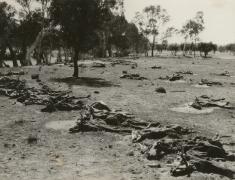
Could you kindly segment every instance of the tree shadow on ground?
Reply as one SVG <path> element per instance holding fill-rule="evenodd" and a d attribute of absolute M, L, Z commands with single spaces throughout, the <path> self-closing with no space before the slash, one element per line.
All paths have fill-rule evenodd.
<path fill-rule="evenodd" d="M 81 86 L 96 87 L 107 87 L 118 86 L 120 85 L 116 85 L 109 81 L 105 81 L 107 80 L 101 78 L 85 77 L 73 78 L 75 77 L 67 77 L 65 78 L 54 78 L 50 79 L 51 81 L 61 83 L 65 83 L 69 86 L 77 85 Z"/>

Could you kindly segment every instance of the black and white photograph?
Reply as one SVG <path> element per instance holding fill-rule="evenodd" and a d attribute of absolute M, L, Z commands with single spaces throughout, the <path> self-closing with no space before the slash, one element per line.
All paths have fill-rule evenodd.
<path fill-rule="evenodd" d="M 226 180 L 235 179 L 235 0 L 0 0 L 0 180 Z"/>

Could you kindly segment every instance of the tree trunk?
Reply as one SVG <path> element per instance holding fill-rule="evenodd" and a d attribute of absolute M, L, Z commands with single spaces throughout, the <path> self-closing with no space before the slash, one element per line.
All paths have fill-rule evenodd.
<path fill-rule="evenodd" d="M 110 42 L 108 40 L 107 44 L 107 48 L 109 57 L 110 57 L 114 56 L 112 54 L 112 46 Z"/>
<path fill-rule="evenodd" d="M 52 39 L 50 37 L 50 42 L 49 55 L 49 62 L 51 65 L 52 61 L 52 57 L 53 49 Z M 60 48 L 61 50 L 61 47 Z M 62 59 L 61 60 L 62 62 Z"/>
<path fill-rule="evenodd" d="M 155 34 L 153 37 L 153 41 L 151 49 L 151 56 L 154 57 L 154 53 L 155 41 Z"/>
<path fill-rule="evenodd" d="M 196 56 L 195 44 L 194 45 L 194 59 Z"/>
<path fill-rule="evenodd" d="M 21 66 L 26 66 L 25 61 L 26 54 L 27 52 L 27 48 L 25 44 L 23 44 L 22 47 L 21 51 L 22 49 L 22 57 L 21 55 L 20 60 Z"/>
<path fill-rule="evenodd" d="M 74 70 L 73 77 L 78 78 L 79 74 L 78 63 L 79 56 L 79 52 L 76 48 L 75 51 L 75 52 L 73 60 L 74 66 Z"/>
<path fill-rule="evenodd" d="M 64 60 L 65 64 L 66 63 L 69 61 L 68 54 L 68 50 L 63 46 Z"/>
<path fill-rule="evenodd" d="M 102 37 L 101 42 L 102 43 L 101 46 L 102 46 L 101 49 L 101 57 L 104 58 L 106 57 L 106 50 L 107 46 L 106 39 L 106 35 L 105 31 L 103 31 L 101 37 Z"/>
<path fill-rule="evenodd" d="M 43 56 L 41 50 L 39 48 L 34 50 L 36 50 L 36 65 L 41 65 L 43 60 Z"/>
<path fill-rule="evenodd" d="M 62 54 L 61 56 L 62 48 L 60 46 L 58 49 L 57 59 L 57 63 L 61 63 L 62 61 Z"/>
<path fill-rule="evenodd" d="M 183 49 L 183 56 L 186 56 L 186 40 L 185 38 Z"/>
<path fill-rule="evenodd" d="M 14 50 L 9 42 L 7 42 L 7 45 L 9 49 L 13 63 L 13 67 L 18 67 L 18 65 L 16 55 Z"/>
<path fill-rule="evenodd" d="M 31 45 L 31 46 L 27 48 L 26 56 L 25 61 L 25 63 L 23 64 L 28 65 L 32 65 L 31 59 L 31 55 L 35 49 L 41 42 L 44 37 L 47 33 L 47 30 L 49 29 L 42 29 L 41 32 L 39 32 L 35 40 Z"/>
<path fill-rule="evenodd" d="M 195 37 L 195 41 L 194 44 L 195 42 L 194 47 L 194 59 L 196 56 L 196 39 Z"/>
<path fill-rule="evenodd" d="M 3 67 L 4 67 L 4 56 L 6 51 L 6 47 L 1 47 L 0 52 L 0 68 Z"/>

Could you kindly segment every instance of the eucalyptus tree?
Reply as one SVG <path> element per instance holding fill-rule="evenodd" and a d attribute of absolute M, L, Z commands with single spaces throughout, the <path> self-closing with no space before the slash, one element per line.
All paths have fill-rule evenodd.
<path fill-rule="evenodd" d="M 198 44 L 198 50 L 201 52 L 199 53 L 203 52 L 204 54 L 205 59 L 207 57 L 209 52 L 214 51 L 214 54 L 217 49 L 217 45 L 212 43 L 213 42 L 207 43 L 202 43 L 204 42 Z"/>
<path fill-rule="evenodd" d="M 139 28 L 140 31 L 148 38 L 152 40 L 151 47 L 151 55 L 154 56 L 154 50 L 157 36 L 159 35 L 164 26 L 170 19 L 170 17 L 167 12 L 166 9 L 163 8 L 159 5 L 154 6 L 152 5 L 145 8 L 144 9 L 142 13 L 138 12 L 136 14 L 134 21 Z"/>
<path fill-rule="evenodd" d="M 15 41 L 15 32 L 17 25 L 16 26 L 15 13 L 15 9 L 11 6 L 9 5 L 5 2 L 0 2 L 0 67 L 2 67 L 4 63 L 3 59 L 5 55 L 6 49 L 7 48 L 9 49 L 13 63 L 13 66 L 16 67 L 18 66 L 17 61 L 16 54 L 13 45 L 13 41 Z"/>
<path fill-rule="evenodd" d="M 182 35 L 183 34 L 185 42 L 184 51 L 184 56 L 185 54 L 185 48 L 187 40 L 189 39 L 191 40 L 194 47 L 193 49 L 194 51 L 194 56 L 195 58 L 195 54 L 197 41 L 199 41 L 199 34 L 203 31 L 205 27 L 204 26 L 204 15 L 202 11 L 199 11 L 193 19 L 187 21 L 185 25 L 183 27 L 181 31 Z"/>
<path fill-rule="evenodd" d="M 16 0 L 16 1 L 21 7 L 19 14 L 20 23 L 19 24 L 19 30 L 20 36 L 22 43 L 22 65 L 31 65 L 31 56 L 36 50 L 38 55 L 36 56 L 37 62 L 39 65 L 41 62 L 41 51 L 42 47 L 41 47 L 44 36 L 48 34 L 51 29 L 49 22 L 49 14 L 50 0 Z"/>
<path fill-rule="evenodd" d="M 108 7 L 103 0 L 61 0 L 52 0 L 50 9 L 51 19 L 53 22 L 53 26 L 59 26 L 59 29 L 63 35 L 64 38 L 69 47 L 73 49 L 74 53 L 73 64 L 74 62 L 74 71 L 73 76 L 78 77 L 79 70 L 78 67 L 78 61 L 81 53 L 85 53 L 92 49 L 99 44 L 99 37 L 97 32 L 102 28 L 102 22 L 109 12 Z"/>

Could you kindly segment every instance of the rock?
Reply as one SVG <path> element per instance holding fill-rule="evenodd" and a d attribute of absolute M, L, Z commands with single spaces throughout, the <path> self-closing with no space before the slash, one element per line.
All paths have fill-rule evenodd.
<path fill-rule="evenodd" d="M 32 135 L 30 135 L 27 139 L 28 144 L 37 144 L 38 140 L 38 138 L 36 136 Z"/>
<path fill-rule="evenodd" d="M 95 94 L 100 94 L 100 92 L 98 91 L 94 91 Z"/>
<path fill-rule="evenodd" d="M 136 65 L 132 65 L 131 67 L 132 69 L 136 69 L 138 67 Z"/>
<path fill-rule="evenodd" d="M 166 93 L 166 92 L 165 88 L 161 87 L 158 88 L 157 87 L 155 91 L 159 93 Z"/>
<path fill-rule="evenodd" d="M 154 66 L 150 68 L 154 69 L 162 69 L 162 67 L 160 66 Z"/>
<path fill-rule="evenodd" d="M 4 148 L 9 148 L 10 146 L 10 144 L 6 143 L 4 143 Z"/>
<path fill-rule="evenodd" d="M 127 153 L 127 156 L 134 156 L 134 152 L 132 151 L 131 151 Z"/>
<path fill-rule="evenodd" d="M 32 73 L 31 78 L 36 80 L 39 79 L 39 74 L 33 74 Z"/>

